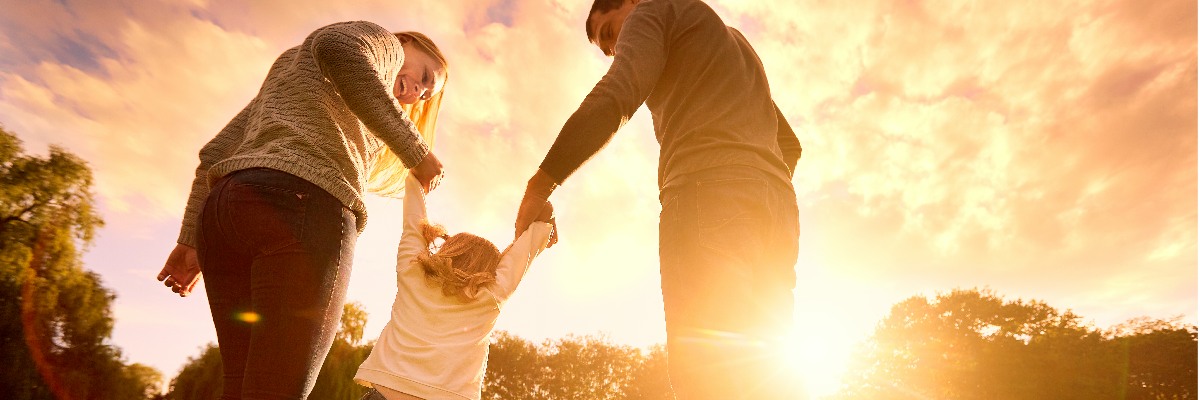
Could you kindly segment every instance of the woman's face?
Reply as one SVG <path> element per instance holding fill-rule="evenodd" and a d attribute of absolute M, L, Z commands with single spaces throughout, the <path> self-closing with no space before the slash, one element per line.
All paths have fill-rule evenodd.
<path fill-rule="evenodd" d="M 408 41 L 403 44 L 404 56 L 404 62 L 400 70 L 392 93 L 400 103 L 407 104 L 412 104 L 418 101 L 428 99 L 442 90 L 446 79 L 446 71 L 436 59 L 423 51 L 414 43 Z"/>

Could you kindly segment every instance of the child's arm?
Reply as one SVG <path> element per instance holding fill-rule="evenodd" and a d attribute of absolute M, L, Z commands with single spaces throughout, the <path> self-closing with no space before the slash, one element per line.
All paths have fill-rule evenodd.
<path fill-rule="evenodd" d="M 403 202 L 403 226 L 402 235 L 398 247 L 397 259 L 403 258 L 407 255 L 411 256 L 426 251 L 428 244 L 422 234 L 421 225 L 427 215 L 425 194 L 420 184 L 412 174 L 408 173 L 405 184 L 405 194 Z M 397 262 L 397 270 L 407 267 L 408 262 Z"/>
<path fill-rule="evenodd" d="M 556 227 L 553 221 L 553 208 L 547 202 L 543 212 L 510 246 L 503 255 L 497 269 L 496 284 L 497 288 L 494 293 L 500 303 L 504 303 L 516 289 L 534 258 L 538 256 L 550 243 Z"/>

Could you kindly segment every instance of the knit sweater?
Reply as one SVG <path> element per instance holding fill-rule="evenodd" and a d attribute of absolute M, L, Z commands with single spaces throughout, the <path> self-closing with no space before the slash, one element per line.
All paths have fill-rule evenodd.
<path fill-rule="evenodd" d="M 642 0 L 629 14 L 619 33 L 612 65 L 565 124 L 540 167 L 560 184 L 583 163 L 602 148 L 644 102 L 653 116 L 655 134 L 660 145 L 659 184 L 662 189 L 686 174 L 709 168 L 736 165 L 753 166 L 788 183 L 802 149 L 794 133 L 773 102 L 761 60 L 740 32 L 726 25 L 710 7 L 698 0 Z"/>
<path fill-rule="evenodd" d="M 440 286 L 430 284 L 421 267 L 412 265 L 413 259 L 426 250 L 428 244 L 422 235 L 420 226 L 426 215 L 425 197 L 419 185 L 410 175 L 405 186 L 403 233 L 398 247 L 396 268 L 397 290 L 390 317 L 370 354 L 357 371 L 353 380 L 367 386 L 379 385 L 425 399 L 453 399 L 474 400 L 480 397 L 491 335 L 502 307 L 515 290 L 533 260 L 548 245 L 551 225 L 544 222 L 535 222 L 516 239 L 503 254 L 497 268 L 495 282 L 488 284 L 472 299 L 466 302 L 444 295 Z"/>
<path fill-rule="evenodd" d="M 330 193 L 358 216 L 357 230 L 362 232 L 367 220 L 363 197 L 367 173 L 377 154 L 386 146 L 409 168 L 418 164 L 430 150 L 391 92 L 404 59 L 401 43 L 392 33 L 373 23 L 358 21 L 332 24 L 313 31 L 299 46 L 287 50 L 274 62 L 257 96 L 201 150 L 179 236 L 177 242 L 195 247 L 197 221 L 212 183 L 224 175 L 243 169 L 265 167 L 288 173 L 310 181 Z"/>

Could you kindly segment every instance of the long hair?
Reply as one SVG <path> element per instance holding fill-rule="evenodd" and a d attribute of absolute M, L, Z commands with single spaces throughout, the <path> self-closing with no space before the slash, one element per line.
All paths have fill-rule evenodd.
<path fill-rule="evenodd" d="M 465 303 L 476 297 L 482 287 L 496 281 L 496 271 L 501 258 L 501 253 L 493 243 L 481 237 L 464 232 L 449 236 L 443 227 L 423 221 L 421 225 L 422 233 L 428 244 L 439 238 L 444 240 L 436 252 L 429 249 L 412 260 L 413 266 L 422 268 L 428 283 L 435 286 L 440 286 L 445 296 L 457 298 Z"/>
<path fill-rule="evenodd" d="M 407 171 L 401 160 L 387 147 L 383 146 L 369 169 L 367 179 L 367 191 L 385 196 L 396 196 L 403 193 L 405 178 Z M 401 108 L 416 126 L 422 139 L 429 148 L 433 148 L 436 125 L 444 90 L 444 85 L 442 90 L 432 95 L 426 100 L 420 100 L 412 104 L 400 104 Z M 412 31 L 393 34 L 403 43 L 410 43 L 439 62 L 446 72 L 447 82 L 449 77 L 449 67 L 446 58 L 434 42 L 424 34 Z"/>

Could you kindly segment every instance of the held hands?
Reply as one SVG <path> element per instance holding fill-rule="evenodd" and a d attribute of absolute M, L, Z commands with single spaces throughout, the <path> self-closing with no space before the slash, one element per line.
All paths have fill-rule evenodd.
<path fill-rule="evenodd" d="M 438 159 L 431 150 L 423 159 L 423 160 L 411 169 L 411 173 L 420 183 L 426 193 L 430 192 L 439 185 L 445 174 L 442 163 Z"/>
<path fill-rule="evenodd" d="M 190 294 L 196 283 L 200 280 L 201 274 L 196 251 L 193 247 L 182 244 L 177 244 L 168 257 L 164 267 L 157 276 L 157 280 L 161 281 L 181 297 L 185 297 Z"/>
<path fill-rule="evenodd" d="M 545 222 L 551 224 L 551 229 L 547 248 L 551 247 L 558 242 L 557 224 L 556 224 L 553 206 L 549 201 L 547 201 L 541 211 L 535 219 L 538 222 Z"/>
<path fill-rule="evenodd" d="M 548 213 L 549 220 L 553 226 L 553 207 L 548 203 L 548 198 L 557 185 L 553 179 L 540 168 L 529 181 L 518 211 L 517 218 L 514 225 L 514 238 L 519 237 L 521 233 L 543 214 Z M 551 237 L 550 246 L 556 243 L 558 238 L 556 225 Z"/>

